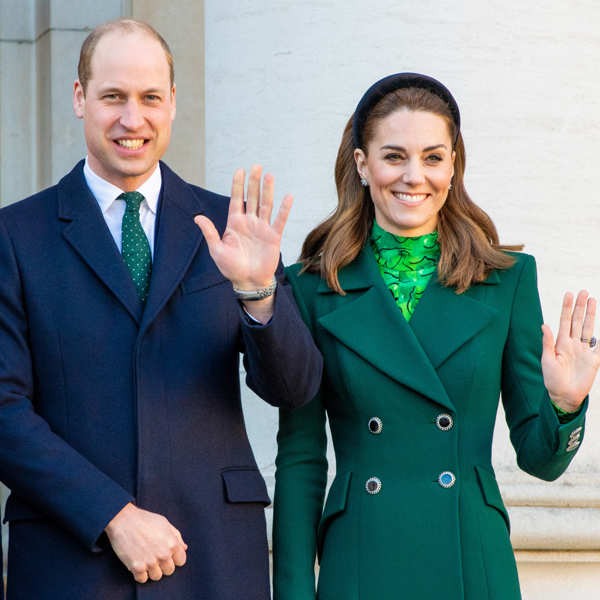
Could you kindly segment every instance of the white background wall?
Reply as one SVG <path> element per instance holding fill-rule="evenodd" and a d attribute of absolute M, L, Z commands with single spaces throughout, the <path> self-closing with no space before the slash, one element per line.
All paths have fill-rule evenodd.
<path fill-rule="evenodd" d="M 600 79 L 597 74 L 600 51 L 600 4 L 591 0 L 536 2 L 461 0 L 347 1 L 295 2 L 285 0 L 266 2 L 205 0 L 206 122 L 206 181 L 209 188 L 227 194 L 234 168 L 259 162 L 276 175 L 277 196 L 292 192 L 296 200 L 285 235 L 283 254 L 286 262 L 294 262 L 306 233 L 336 206 L 333 167 L 342 131 L 365 88 L 383 75 L 400 71 L 416 71 L 436 76 L 452 90 L 461 108 L 468 159 L 466 181 L 471 197 L 492 216 L 505 243 L 522 243 L 538 260 L 540 292 L 547 322 L 556 330 L 563 291 L 585 288 L 600 296 L 600 195 L 596 181 L 600 168 Z M 585 442 L 565 477 L 550 485 L 518 472 L 501 409 L 495 440 L 495 463 L 513 522 L 513 542 L 517 548 L 525 597 L 567 597 L 574 589 L 583 594 L 597 590 L 600 540 L 600 408 L 591 403 Z M 276 415 L 247 394 L 248 424 L 260 466 L 272 485 Z M 579 549 L 568 556 L 556 550 Z"/>

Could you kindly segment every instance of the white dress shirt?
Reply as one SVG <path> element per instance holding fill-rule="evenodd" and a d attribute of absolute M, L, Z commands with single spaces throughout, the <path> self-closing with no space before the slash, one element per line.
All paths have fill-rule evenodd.
<path fill-rule="evenodd" d="M 90 167 L 86 156 L 83 172 L 86 182 L 93 195 L 98 203 L 105 221 L 118 249 L 122 252 L 122 220 L 126 206 L 125 200 L 116 200 L 124 191 L 97 175 Z M 152 256 L 154 258 L 154 242 L 157 208 L 162 182 L 160 167 L 157 163 L 156 168 L 150 177 L 136 190 L 144 196 L 144 200 L 140 206 L 140 221 L 149 242 Z"/>

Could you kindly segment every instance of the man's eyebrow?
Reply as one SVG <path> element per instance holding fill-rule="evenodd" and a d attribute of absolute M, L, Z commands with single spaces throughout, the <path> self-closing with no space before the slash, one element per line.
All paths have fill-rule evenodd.
<path fill-rule="evenodd" d="M 110 93 L 126 93 L 123 88 L 115 85 L 108 85 L 105 87 L 101 87 L 99 91 L 103 94 Z M 141 92 L 142 95 L 151 94 L 163 94 L 164 90 L 159 87 L 153 87 L 146 89 Z"/>

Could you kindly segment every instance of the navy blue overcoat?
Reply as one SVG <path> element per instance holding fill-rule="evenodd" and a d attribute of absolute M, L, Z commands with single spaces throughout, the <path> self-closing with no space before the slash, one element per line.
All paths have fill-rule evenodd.
<path fill-rule="evenodd" d="M 249 386 L 272 405 L 292 407 L 310 400 L 318 389 L 322 360 L 300 318 L 282 272 L 276 296 L 274 317 L 267 326 L 252 325 L 243 315 L 230 287 L 215 265 L 193 217 L 202 212 L 224 231 L 229 200 L 186 183 L 161 163 L 163 183 L 159 206 L 153 271 L 148 300 L 144 308 L 99 209 L 84 180 L 81 162 L 57 185 L 0 211 L 0 477 L 12 490 L 5 513 L 10 524 L 8 594 L 11 600 L 209 600 L 265 600 L 269 599 L 268 560 L 264 508 L 270 501 L 248 441 L 240 403 L 239 352 L 243 352 Z M 130 500 L 145 509 L 163 514 L 182 534 L 189 547 L 187 564 L 161 581 L 138 585 L 113 553 L 103 530 L 108 521 Z"/>

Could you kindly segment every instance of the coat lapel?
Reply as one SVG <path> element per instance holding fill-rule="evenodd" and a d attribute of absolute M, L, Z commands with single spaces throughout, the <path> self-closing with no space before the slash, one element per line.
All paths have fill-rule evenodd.
<path fill-rule="evenodd" d="M 458 296 L 453 289 L 442 285 L 434 273 L 408 324 L 396 305 L 380 274 L 371 250 L 367 244 L 355 261 L 340 271 L 340 282 L 347 295 L 339 298 L 337 308 L 319 318 L 319 323 L 344 344 L 385 374 L 453 411 L 454 407 L 436 370 L 450 356 L 488 325 L 498 311 L 474 297 L 473 288 Z M 500 280 L 494 271 L 482 285 L 494 285 Z M 325 282 L 321 281 L 318 291 L 322 294 L 333 294 Z"/>
<path fill-rule="evenodd" d="M 436 273 L 434 273 L 410 321 L 410 325 L 416 337 L 435 368 L 439 368 L 444 361 L 488 325 L 497 313 L 495 309 L 473 297 L 473 288 L 464 293 L 459 295 L 455 293 L 454 289 L 441 285 Z M 495 285 L 499 280 L 497 273 L 493 271 L 483 285 Z"/>
<path fill-rule="evenodd" d="M 370 247 L 366 246 L 355 261 L 339 272 L 340 282 L 347 295 L 337 299 L 339 307 L 317 319 L 319 323 L 341 342 L 388 376 L 453 411 L 453 406 L 429 358 L 387 289 L 372 255 Z M 318 289 L 321 294 L 333 293 L 323 281 Z"/>
<path fill-rule="evenodd" d="M 58 201 L 58 216 L 65 224 L 63 235 L 67 241 L 123 305 L 134 319 L 139 322 L 142 316 L 143 306 L 138 297 L 133 282 L 110 233 L 97 203 L 86 184 L 83 172 L 83 160 L 57 185 Z"/>
<path fill-rule="evenodd" d="M 160 211 L 155 243 L 155 255 L 149 292 L 141 324 L 140 333 L 151 323 L 178 286 L 203 240 L 200 230 L 193 221 L 193 217 L 202 211 L 202 204 L 189 185 L 172 172 L 165 164 L 161 163 L 163 186 L 160 203 Z"/>

